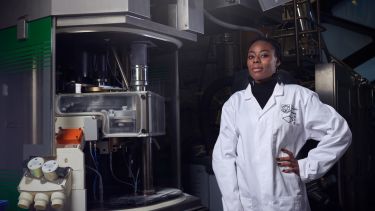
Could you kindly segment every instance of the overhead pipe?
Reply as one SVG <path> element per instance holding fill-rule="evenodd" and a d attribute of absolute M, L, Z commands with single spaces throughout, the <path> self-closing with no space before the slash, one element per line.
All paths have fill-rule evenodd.
<path fill-rule="evenodd" d="M 264 33 L 259 30 L 255 28 L 246 26 L 242 26 L 236 25 L 222 21 L 218 19 L 205 10 L 204 9 L 204 14 L 206 18 L 207 18 L 214 23 L 225 28 L 227 28 L 235 30 L 248 31 L 257 33 L 259 36 L 263 37 L 265 36 Z"/>

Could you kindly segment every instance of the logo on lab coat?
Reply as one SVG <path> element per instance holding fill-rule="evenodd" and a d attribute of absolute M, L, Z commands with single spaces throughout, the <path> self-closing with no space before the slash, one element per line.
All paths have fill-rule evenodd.
<path fill-rule="evenodd" d="M 285 121 L 290 124 L 294 124 L 293 125 L 296 123 L 296 110 L 297 110 L 293 105 L 289 104 L 283 104 L 281 105 L 282 119 Z"/>

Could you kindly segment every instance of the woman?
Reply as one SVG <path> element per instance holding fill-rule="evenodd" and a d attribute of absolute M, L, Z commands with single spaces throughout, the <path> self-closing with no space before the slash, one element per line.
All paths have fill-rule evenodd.
<path fill-rule="evenodd" d="M 351 141 L 351 133 L 345 120 L 331 107 L 321 102 L 316 93 L 298 85 L 284 83 L 277 75 L 276 71 L 281 63 L 281 51 L 278 43 L 271 39 L 265 38 L 258 38 L 250 46 L 248 53 L 247 64 L 249 73 L 252 79 L 246 89 L 233 94 L 223 106 L 221 119 L 220 132 L 213 153 L 213 168 L 221 191 L 224 210 L 229 211 L 251 210 L 266 211 L 301 211 L 310 210 L 304 183 L 314 180 L 324 175 L 345 152 Z M 305 159 L 296 160 L 295 156 L 309 138 L 319 141 L 318 146 L 310 151 Z"/>

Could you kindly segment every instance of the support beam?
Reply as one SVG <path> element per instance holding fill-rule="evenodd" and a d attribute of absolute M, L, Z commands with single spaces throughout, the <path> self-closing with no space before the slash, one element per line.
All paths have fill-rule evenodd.
<path fill-rule="evenodd" d="M 321 13 L 321 22 L 324 23 L 324 22 L 327 23 L 341 27 L 349 30 L 355 32 L 369 36 L 373 38 L 374 40 L 375 36 L 375 30 L 372 28 L 353 22 L 346 20 L 342 18 L 336 17 L 326 13 Z"/>
<path fill-rule="evenodd" d="M 354 68 L 358 66 L 375 57 L 375 43 L 374 41 L 370 43 L 352 54 L 344 59 L 343 58 L 343 62 L 350 66 L 352 68 Z"/>

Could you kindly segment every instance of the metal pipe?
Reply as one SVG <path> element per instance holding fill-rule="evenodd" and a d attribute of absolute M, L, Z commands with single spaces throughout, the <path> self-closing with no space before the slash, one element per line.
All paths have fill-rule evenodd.
<path fill-rule="evenodd" d="M 297 16 L 297 0 L 295 0 L 293 1 L 294 11 L 294 22 L 295 28 L 294 26 L 295 30 L 295 43 L 296 53 L 297 67 L 300 67 L 300 63 L 299 48 L 299 39 L 298 41 L 299 35 L 297 21 L 298 21 Z"/>
<path fill-rule="evenodd" d="M 260 36 L 264 36 L 264 33 L 257 29 L 251 27 L 243 26 L 236 25 L 225 22 L 218 19 L 205 10 L 204 9 L 204 13 L 205 17 L 214 23 L 225 28 L 227 28 L 235 30 L 248 31 L 257 33 Z"/>
<path fill-rule="evenodd" d="M 143 175 L 142 173 L 143 179 L 143 194 L 146 195 L 150 195 L 155 193 L 155 190 L 153 186 L 152 159 L 152 137 L 146 137 L 143 142 L 142 145 L 142 154 L 143 170 L 142 168 Z"/>
<path fill-rule="evenodd" d="M 118 67 L 120 71 L 121 76 L 123 81 L 124 82 L 123 87 L 124 88 L 127 90 L 129 90 L 129 85 L 124 71 L 120 61 L 117 53 L 113 46 L 110 47 L 112 52 L 114 56 Z M 125 88 L 124 86 L 125 84 Z"/>
<path fill-rule="evenodd" d="M 139 91 L 146 91 L 146 87 L 148 84 L 148 79 L 147 72 L 148 74 L 147 57 L 147 52 L 148 44 L 147 42 L 137 41 L 138 42 L 133 42 L 131 45 L 130 63 L 131 69 L 131 84 L 132 90 Z"/>
<path fill-rule="evenodd" d="M 318 41 L 319 57 L 319 61 L 322 62 L 321 41 L 321 36 L 320 19 L 320 0 L 317 0 L 316 4 L 317 10 L 316 8 L 317 12 L 317 19 L 316 30 L 318 30 Z"/>
<path fill-rule="evenodd" d="M 49 96 L 51 96 L 47 99 L 49 99 L 50 105 L 55 105 L 56 93 L 56 63 L 56 33 L 56 17 L 53 17 L 52 25 L 51 30 L 51 34 L 53 35 L 51 39 L 52 47 L 52 61 L 50 77 L 51 90 Z M 51 108 L 50 112 L 53 114 L 49 116 L 48 122 L 49 122 L 54 126 L 49 126 L 51 127 L 49 134 L 45 140 L 55 140 L 54 125 L 56 120 L 56 108 L 55 106 L 51 106 Z M 56 155 L 56 142 L 52 141 L 45 141 L 44 144 L 47 144 L 49 148 L 50 154 Z M 43 82 L 46 83 L 45 79 Z M 46 109 L 45 106 L 44 109 Z"/>
<path fill-rule="evenodd" d="M 290 37 L 296 35 L 293 33 L 287 33 L 289 34 L 278 35 L 276 36 L 272 36 L 273 38 L 277 38 Z M 307 31 L 299 32 L 300 36 L 302 34 L 307 34 L 316 33 L 320 32 L 320 30 L 311 30 Z"/>
<path fill-rule="evenodd" d="M 39 110 L 38 109 L 38 102 L 40 102 L 38 98 L 38 86 L 39 82 L 37 73 L 40 71 L 38 71 L 37 62 L 38 64 L 37 58 L 33 57 L 32 62 L 31 83 L 31 90 L 30 88 L 31 94 L 31 135 L 31 144 L 41 144 L 42 140 L 39 138 L 38 127 L 40 123 L 39 122 L 38 114 Z"/>
<path fill-rule="evenodd" d="M 173 111 L 172 112 L 176 115 L 173 117 L 173 127 L 174 135 L 173 137 L 175 141 L 174 140 L 171 150 L 172 148 L 172 155 L 175 159 L 173 161 L 173 165 L 176 167 L 175 172 L 176 183 L 176 187 L 180 189 L 182 188 L 181 173 L 181 153 L 180 120 L 180 104 L 179 77 L 179 71 L 178 58 L 179 54 L 177 49 L 173 54 L 174 56 L 174 63 L 173 63 L 175 71 L 172 72 L 172 79 L 175 83 L 173 84 L 173 88 L 172 99 L 175 99 L 172 103 L 172 107 Z"/>
<path fill-rule="evenodd" d="M 299 3 L 305 3 L 311 1 L 309 0 L 300 0 Z M 285 6 L 289 6 L 293 4 L 293 2 L 288 2 L 283 5 Z"/>
<path fill-rule="evenodd" d="M 311 30 L 307 30 L 302 32 L 299 32 L 299 34 L 309 33 L 313 32 L 317 32 L 318 31 L 323 32 L 327 30 L 324 26 L 320 25 L 317 25 L 318 29 Z M 284 28 L 280 29 L 277 29 L 277 31 L 290 31 L 294 29 L 295 28 Z"/>
<path fill-rule="evenodd" d="M 307 18 L 308 17 L 304 16 L 306 12 L 302 7 L 303 7 L 303 4 L 299 3 L 298 2 L 296 10 L 297 12 L 298 17 L 297 18 L 299 22 L 301 28 L 301 32 L 302 31 L 308 30 L 306 29 L 308 28 L 306 23 L 307 19 Z"/>
<path fill-rule="evenodd" d="M 132 71 L 131 72 L 132 76 L 131 77 L 131 84 L 132 90 L 137 91 L 146 91 L 146 87 L 148 84 L 148 76 L 147 74 L 148 70 L 148 66 L 146 65 L 135 65 L 131 67 Z"/>

